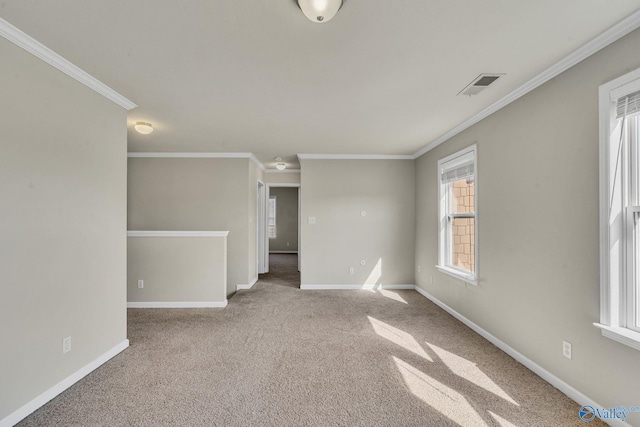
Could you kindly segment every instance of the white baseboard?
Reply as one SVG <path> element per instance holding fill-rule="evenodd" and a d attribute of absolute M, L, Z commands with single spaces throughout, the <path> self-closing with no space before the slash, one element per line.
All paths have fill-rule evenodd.
<path fill-rule="evenodd" d="M 269 251 L 270 254 L 298 254 L 298 251 L 277 251 L 273 250 L 275 251 Z"/>
<path fill-rule="evenodd" d="M 125 340 L 120 343 L 74 373 L 55 385 L 0 421 L 0 427 L 9 427 L 13 426 L 63 392 L 90 373 L 121 352 L 129 346 L 129 341 Z"/>
<path fill-rule="evenodd" d="M 595 408 L 602 408 L 602 406 L 548 371 L 511 347 L 507 344 L 459 313 L 418 286 L 415 286 L 415 290 L 445 311 L 470 328 L 520 363 L 526 367 L 580 405 L 589 405 Z M 618 427 L 631 427 L 629 424 L 618 419 L 608 419 L 603 421 L 611 426 Z M 576 410 L 576 416 L 578 419 L 578 413 Z"/>
<path fill-rule="evenodd" d="M 372 290 L 376 289 L 393 290 L 415 290 L 415 285 L 394 284 L 382 285 L 358 284 L 301 284 L 300 289 L 305 290 Z"/>
<path fill-rule="evenodd" d="M 250 289 L 255 285 L 258 280 L 258 277 L 257 277 L 253 279 L 251 283 L 247 284 L 237 284 L 236 290 L 246 290 Z"/>
<path fill-rule="evenodd" d="M 226 299 L 222 301 L 199 301 L 189 302 L 191 301 L 183 302 L 127 302 L 127 308 L 225 308 L 228 304 L 228 300 Z"/>

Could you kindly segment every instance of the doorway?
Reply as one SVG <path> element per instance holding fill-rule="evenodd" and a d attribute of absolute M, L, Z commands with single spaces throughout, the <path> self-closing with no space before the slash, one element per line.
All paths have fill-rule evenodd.
<path fill-rule="evenodd" d="M 288 259 L 297 254 L 297 270 L 300 271 L 301 248 L 300 217 L 300 184 L 268 184 L 268 189 L 266 197 L 269 199 L 269 205 L 265 211 L 267 217 L 268 237 L 266 240 L 267 252 L 270 255 L 289 255 Z M 267 266 L 267 272 L 270 268 Z"/>

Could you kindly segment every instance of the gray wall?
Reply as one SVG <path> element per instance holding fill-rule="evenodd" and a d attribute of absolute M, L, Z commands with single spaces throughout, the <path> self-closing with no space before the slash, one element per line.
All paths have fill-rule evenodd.
<path fill-rule="evenodd" d="M 250 265 L 255 265 L 255 244 L 251 249 L 250 241 L 255 241 L 255 228 L 248 230 L 251 223 L 255 224 L 255 207 L 249 207 L 250 193 L 248 182 L 250 174 L 250 159 L 187 158 L 130 158 L 128 172 L 128 230 L 224 231 L 230 231 L 228 238 L 228 264 L 227 295 L 236 292 L 236 284 L 247 284 L 250 279 Z"/>
<path fill-rule="evenodd" d="M 275 172 L 271 171 L 268 173 L 264 174 L 265 180 L 266 178 L 267 183 L 272 184 L 278 184 L 276 183 L 285 184 L 300 184 L 300 176 L 301 176 L 300 172 L 292 172 L 288 171 L 284 172 Z"/>
<path fill-rule="evenodd" d="M 227 286 L 227 264 L 226 237 L 129 237 L 127 248 L 128 267 L 127 272 L 127 302 L 225 302 Z M 143 288 L 138 288 L 138 280 L 143 280 Z"/>
<path fill-rule="evenodd" d="M 599 321 L 598 149 L 598 86 L 639 66 L 640 31 L 636 31 L 586 60 L 421 157 L 417 160 L 417 221 L 416 264 L 422 267 L 416 278 L 419 286 L 555 375 L 602 405 L 635 405 L 639 398 L 640 370 L 640 352 L 603 337 L 591 323 Z M 438 238 L 437 160 L 473 143 L 478 143 L 478 168 L 479 286 L 475 288 L 436 271 Z M 573 360 L 564 358 L 561 351 L 563 339 L 573 344 Z"/>
<path fill-rule="evenodd" d="M 295 187 L 270 187 L 270 196 L 276 196 L 277 200 L 276 205 L 276 239 L 269 239 L 269 251 L 287 251 L 298 252 L 298 193 L 299 189 Z"/>
<path fill-rule="evenodd" d="M 109 351 L 126 342 L 126 111 L 95 92 L 0 37 L 0 93 L 3 99 L 0 106 L 0 252 L 0 420 Z M 62 355 L 62 339 L 67 336 L 72 336 L 72 352 Z"/>
<path fill-rule="evenodd" d="M 372 279 L 376 284 L 414 284 L 415 177 L 415 162 L 411 160 L 302 160 L 301 193 L 302 208 L 301 234 L 301 264 L 302 284 L 338 284 L 361 285 Z M 308 217 L 316 217 L 316 224 L 308 224 Z M 380 277 L 374 270 L 380 261 L 381 273 Z M 354 267 L 354 275 L 349 275 L 349 267 Z M 365 260 L 366 266 L 360 266 L 360 260 Z M 366 211 L 366 216 L 361 216 L 361 211 Z"/>

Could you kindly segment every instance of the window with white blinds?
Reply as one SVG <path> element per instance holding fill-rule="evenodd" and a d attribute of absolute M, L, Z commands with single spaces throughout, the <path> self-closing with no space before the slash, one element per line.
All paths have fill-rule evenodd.
<path fill-rule="evenodd" d="M 478 258 L 478 230 L 476 206 L 477 206 L 476 145 L 474 145 L 438 161 L 438 174 L 440 203 L 439 208 L 439 251 L 438 270 L 473 284 L 477 284 Z"/>
<path fill-rule="evenodd" d="M 640 350 L 640 78 L 639 69 L 600 87 L 600 260 L 601 308 L 600 323 L 595 325 L 600 327 L 604 336 Z"/>
<path fill-rule="evenodd" d="M 640 112 L 640 90 L 618 98 L 616 105 L 616 118 L 620 119 L 626 116 L 628 117 Z"/>
<path fill-rule="evenodd" d="M 277 237 L 276 222 L 276 196 L 270 196 L 268 203 L 268 215 L 267 220 L 268 232 L 268 236 L 270 239 L 274 239 Z"/>

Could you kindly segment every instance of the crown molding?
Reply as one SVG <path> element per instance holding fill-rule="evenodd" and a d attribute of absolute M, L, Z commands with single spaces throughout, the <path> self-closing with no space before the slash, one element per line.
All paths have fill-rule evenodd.
<path fill-rule="evenodd" d="M 295 173 L 299 173 L 302 171 L 299 169 L 288 169 L 282 170 L 272 169 L 269 169 L 265 170 L 265 173 L 270 174 L 278 174 Z"/>
<path fill-rule="evenodd" d="M 128 111 L 138 106 L 137 105 L 104 84 L 67 60 L 0 17 L 0 36 L 1 36 L 59 70 L 120 106 Z"/>
<path fill-rule="evenodd" d="M 126 157 L 133 158 L 243 158 L 250 159 L 252 155 L 251 153 L 224 153 L 196 152 L 129 152 Z"/>
<path fill-rule="evenodd" d="M 367 154 L 297 154 L 298 158 L 302 160 L 412 160 L 416 158 L 412 155 L 389 155 Z"/>
<path fill-rule="evenodd" d="M 262 171 L 266 171 L 266 169 L 262 163 L 251 153 L 235 152 L 129 152 L 127 155 L 128 158 L 231 158 L 235 159 L 240 158 L 248 159 L 258 166 Z"/>
<path fill-rule="evenodd" d="M 250 154 L 249 159 L 264 172 L 266 172 L 266 168 L 265 167 L 257 158 L 253 153 L 248 153 Z"/>
<path fill-rule="evenodd" d="M 591 40 L 513 91 L 502 98 L 456 126 L 415 153 L 412 157 L 417 158 L 453 137 L 536 88 L 621 38 L 640 27 L 640 9 Z"/>
<path fill-rule="evenodd" d="M 227 237 L 230 231 L 165 231 L 161 230 L 157 231 L 133 230 L 127 230 L 127 237 Z"/>

